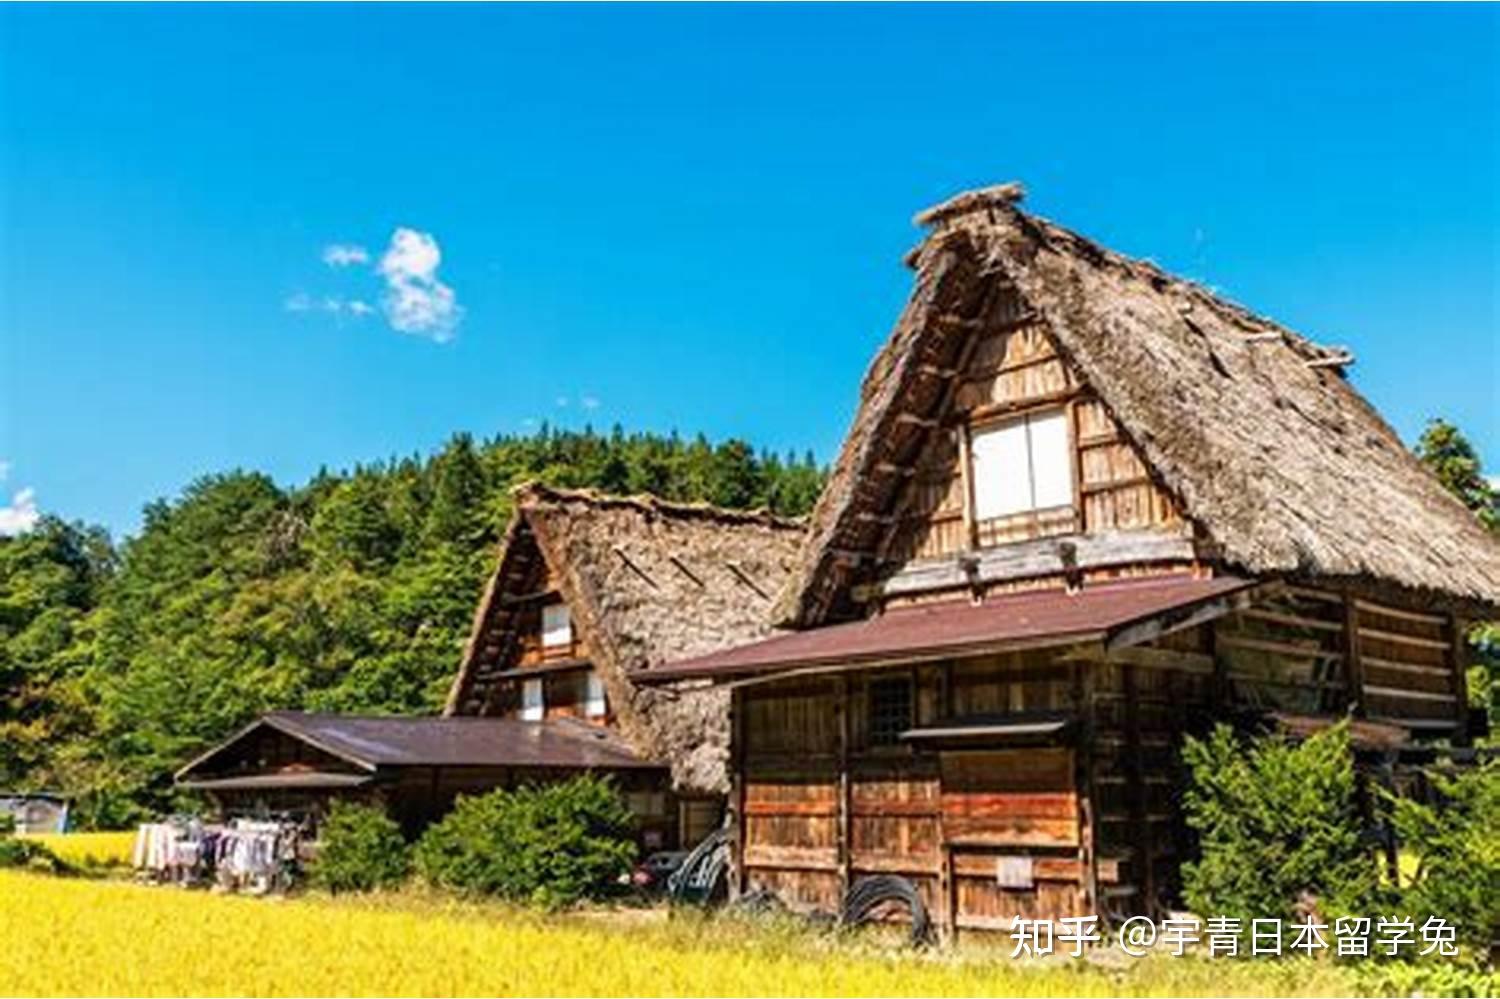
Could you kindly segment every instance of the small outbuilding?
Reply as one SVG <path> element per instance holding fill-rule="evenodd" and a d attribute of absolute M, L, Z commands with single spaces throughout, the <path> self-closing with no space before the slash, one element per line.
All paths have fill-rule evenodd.
<path fill-rule="evenodd" d="M 585 772 L 612 776 L 637 814 L 648 818 L 661 810 L 651 797 L 663 794 L 667 768 L 641 757 L 612 730 L 560 717 L 534 723 L 511 718 L 448 718 L 344 715 L 280 711 L 264 715 L 221 744 L 177 772 L 177 786 L 205 793 L 225 815 L 293 815 L 317 822 L 332 797 L 380 804 L 409 832 L 415 832 L 450 810 L 459 794 L 482 793 L 497 787 L 547 782 Z M 666 831 L 646 825 L 642 837 L 659 838 Z"/>

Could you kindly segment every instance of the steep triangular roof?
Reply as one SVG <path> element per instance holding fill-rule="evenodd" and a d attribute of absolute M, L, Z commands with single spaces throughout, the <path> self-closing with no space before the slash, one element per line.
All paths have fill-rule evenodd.
<path fill-rule="evenodd" d="M 1430 475 L 1343 375 L 1348 353 L 1327 349 L 1146 262 L 1126 258 L 1019 208 L 1020 186 L 1005 185 L 960 195 L 917 216 L 931 231 L 909 258 L 916 272 L 915 290 L 893 332 L 864 377 L 858 411 L 811 521 L 799 566 L 774 610 L 778 622 L 802 627 L 851 613 L 850 585 L 878 576 L 878 518 L 901 486 L 890 455 L 919 445 L 923 424 L 935 415 L 956 343 L 990 322 L 997 293 L 1003 289 L 1044 322 L 1063 353 L 1087 380 L 1225 565 L 1253 573 L 1343 578 L 1399 587 L 1472 609 L 1500 604 L 1500 543 Z"/>
<path fill-rule="evenodd" d="M 770 631 L 768 608 L 788 577 L 803 535 L 802 523 L 761 512 L 732 511 L 701 504 L 672 503 L 649 497 L 621 497 L 528 484 L 515 491 L 515 513 L 503 540 L 497 566 L 478 608 L 471 636 L 449 698 L 448 715 L 470 710 L 478 687 L 502 662 L 512 636 L 507 631 L 505 594 L 516 597 L 540 578 L 537 569 L 544 563 L 588 643 L 591 659 L 605 684 L 623 732 L 642 753 L 671 762 L 678 785 L 700 790 L 724 790 L 727 753 L 727 703 L 722 691 L 682 696 L 677 691 L 641 688 L 630 679 L 633 672 L 759 638 Z"/>

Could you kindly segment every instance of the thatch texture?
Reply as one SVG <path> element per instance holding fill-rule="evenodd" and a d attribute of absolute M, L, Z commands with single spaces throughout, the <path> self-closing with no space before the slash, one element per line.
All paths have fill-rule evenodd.
<path fill-rule="evenodd" d="M 727 692 L 645 688 L 633 682 L 632 673 L 768 635 L 770 604 L 787 579 L 803 535 L 802 523 L 759 512 L 736 512 L 703 505 L 670 503 L 647 497 L 623 498 L 530 484 L 516 492 L 516 512 L 503 543 L 497 567 L 476 615 L 474 629 L 449 701 L 448 714 L 475 710 L 473 692 L 486 673 L 502 665 L 505 643 L 494 636 L 505 627 L 504 593 L 519 596 L 542 576 L 540 562 L 549 569 L 604 682 L 623 733 L 643 754 L 671 762 L 676 786 L 693 791 L 727 791 Z"/>
<path fill-rule="evenodd" d="M 1451 606 L 1473 609 L 1500 605 L 1500 545 L 1425 469 L 1343 375 L 1348 354 L 1323 347 L 1152 265 L 1113 253 L 1068 230 L 1019 210 L 1020 187 L 1005 185 L 959 196 L 917 216 L 931 231 L 909 258 L 916 272 L 915 291 L 889 339 L 871 364 L 845 445 L 812 518 L 803 557 L 774 614 L 779 622 L 803 627 L 850 613 L 848 586 L 880 575 L 874 515 L 889 507 L 901 482 L 881 474 L 882 464 L 921 433 L 909 416 L 931 418 L 941 387 L 932 373 L 952 361 L 957 341 L 995 321 L 1001 299 L 1044 320 L 1061 351 L 1081 372 L 1226 567 L 1255 574 L 1334 579 L 1402 589 Z"/>

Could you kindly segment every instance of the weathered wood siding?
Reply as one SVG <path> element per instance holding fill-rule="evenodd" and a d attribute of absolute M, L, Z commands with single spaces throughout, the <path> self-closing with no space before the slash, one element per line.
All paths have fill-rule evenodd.
<path fill-rule="evenodd" d="M 1005 929 L 1014 917 L 1158 914 L 1180 902 L 1180 869 L 1190 842 L 1179 803 L 1189 778 L 1181 762 L 1182 743 L 1222 719 L 1294 714 L 1333 722 L 1352 709 L 1357 716 L 1406 725 L 1419 737 L 1456 733 L 1460 622 L 1418 609 L 1381 603 L 1329 586 L 1274 586 L 1246 610 L 1130 648 L 1019 652 L 956 661 L 771 682 L 735 691 L 735 808 L 739 809 L 736 889 L 769 888 L 794 907 L 835 911 L 849 885 L 867 873 L 900 873 L 917 885 L 939 925 L 951 929 Z M 1073 718 L 1071 732 L 1043 746 L 982 742 L 871 744 L 870 684 L 904 676 L 911 681 L 913 727 L 1050 711 Z"/>
<path fill-rule="evenodd" d="M 971 661 L 812 679 L 788 680 L 736 691 L 735 804 L 739 811 L 737 889 L 769 888 L 796 908 L 836 911 L 849 885 L 868 873 L 898 873 L 912 880 L 941 924 L 993 929 L 1017 914 L 1075 915 L 1086 905 L 1085 808 L 1077 793 L 1075 753 L 1070 747 L 948 747 L 916 749 L 907 744 L 875 745 L 871 736 L 870 684 L 901 676 L 910 679 L 913 727 L 1007 711 L 1076 709 L 1076 669 L 1045 653 L 1017 653 Z M 996 866 L 1006 857 L 1029 858 L 1035 882 L 1027 887 L 1000 887 Z"/>
<path fill-rule="evenodd" d="M 912 472 L 911 492 L 894 529 L 887 557 L 896 564 L 1039 538 L 1072 534 L 1160 528 L 1181 525 L 1181 516 L 1171 496 L 1152 481 L 1141 454 L 1125 439 L 1117 422 L 1081 379 L 1075 367 L 1058 353 L 1053 339 L 1040 321 L 1016 317 L 992 332 L 970 334 L 977 338 L 954 392 L 951 410 Z M 971 426 L 1047 406 L 1063 406 L 1067 414 L 1074 470 L 1075 500 L 1073 508 L 1039 511 L 977 521 L 971 527 L 966 520 L 965 434 Z"/>

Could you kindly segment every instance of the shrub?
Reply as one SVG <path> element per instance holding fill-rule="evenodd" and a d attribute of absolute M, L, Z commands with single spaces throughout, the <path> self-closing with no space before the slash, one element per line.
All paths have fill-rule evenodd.
<path fill-rule="evenodd" d="M 327 818 L 320 829 L 318 853 L 309 866 L 309 877 L 313 885 L 331 892 L 367 891 L 397 884 L 406 877 L 410 866 L 409 850 L 398 825 L 381 810 L 371 806 L 334 801 Z"/>
<path fill-rule="evenodd" d="M 1198 915 L 1252 918 L 1291 918 L 1307 895 L 1316 896 L 1318 911 L 1324 916 L 1365 915 L 1377 885 L 1375 857 L 1361 844 L 1361 823 L 1356 807 L 1356 783 L 1345 723 L 1296 744 L 1277 734 L 1244 742 L 1222 724 L 1206 740 L 1188 739 L 1183 755 L 1193 777 L 1184 801 L 1187 822 L 1199 839 L 1199 858 L 1183 867 L 1184 894 L 1189 905 Z"/>
<path fill-rule="evenodd" d="M 51 873 L 66 873 L 69 869 L 68 865 L 60 859 L 45 846 L 34 841 L 9 835 L 0 836 L 0 868 L 26 868 Z"/>
<path fill-rule="evenodd" d="M 482 796 L 461 798 L 452 813 L 428 830 L 416 846 L 415 859 L 419 874 L 432 883 L 462 891 L 557 907 L 588 898 L 600 898 L 616 890 L 619 879 L 628 874 L 635 856 L 634 818 L 609 780 L 583 775 L 563 783 L 491 792 Z"/>
<path fill-rule="evenodd" d="M 9 812 L 0 812 L 0 836 L 6 836 L 14 833 L 16 829 L 16 822 L 13 814 Z"/>
<path fill-rule="evenodd" d="M 1412 880 L 1400 889 L 1403 912 L 1414 917 L 1418 924 L 1435 915 L 1456 926 L 1463 953 L 1483 958 L 1491 940 L 1500 938 L 1500 760 L 1493 761 L 1450 778 L 1433 772 L 1429 775 L 1442 800 L 1440 807 L 1386 794 L 1401 847 L 1415 855 L 1419 863 Z"/>

